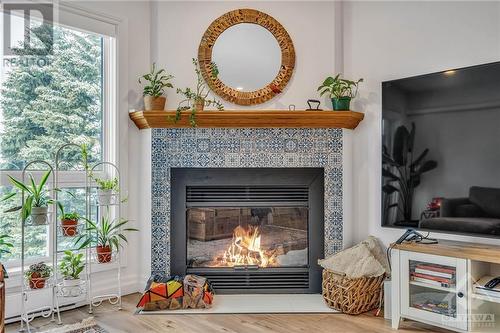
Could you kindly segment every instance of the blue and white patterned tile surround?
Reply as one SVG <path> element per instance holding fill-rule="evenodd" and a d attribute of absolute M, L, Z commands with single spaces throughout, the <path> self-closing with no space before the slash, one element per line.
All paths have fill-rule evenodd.
<path fill-rule="evenodd" d="M 151 268 L 153 273 L 170 273 L 170 167 L 203 167 L 207 168 L 246 167 L 323 167 L 325 176 L 324 184 L 325 192 L 324 202 L 325 232 L 325 256 L 334 253 L 342 249 L 343 220 L 342 195 L 343 168 L 342 161 L 342 129 L 206 129 L 197 128 L 193 129 L 152 129 L 152 231 Z"/>

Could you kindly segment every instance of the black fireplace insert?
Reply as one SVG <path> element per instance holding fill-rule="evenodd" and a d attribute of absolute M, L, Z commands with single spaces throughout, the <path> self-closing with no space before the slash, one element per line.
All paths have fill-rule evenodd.
<path fill-rule="evenodd" d="M 313 293 L 321 291 L 321 271 L 316 261 L 323 256 L 324 222 L 323 210 L 324 192 L 324 171 L 320 168 L 172 168 L 171 173 L 171 274 L 180 275 L 190 273 L 207 277 L 218 292 L 229 293 Z"/>

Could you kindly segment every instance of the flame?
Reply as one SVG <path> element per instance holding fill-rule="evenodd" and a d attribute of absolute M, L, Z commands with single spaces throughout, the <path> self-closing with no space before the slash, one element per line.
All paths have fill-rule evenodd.
<path fill-rule="evenodd" d="M 233 231 L 233 236 L 232 241 L 228 249 L 224 253 L 220 261 L 221 265 L 229 266 L 250 265 L 257 265 L 261 267 L 275 266 L 277 263 L 277 259 L 275 254 L 261 248 L 261 236 L 259 227 L 253 226 L 249 226 L 245 228 L 241 226 L 237 226 Z"/>

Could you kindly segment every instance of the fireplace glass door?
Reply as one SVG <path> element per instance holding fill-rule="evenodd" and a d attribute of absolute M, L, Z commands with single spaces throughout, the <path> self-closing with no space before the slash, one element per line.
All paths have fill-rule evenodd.
<path fill-rule="evenodd" d="M 187 267 L 193 267 L 212 268 L 217 267 L 251 268 L 288 267 L 308 267 L 308 207 L 191 207 L 187 209 Z"/>

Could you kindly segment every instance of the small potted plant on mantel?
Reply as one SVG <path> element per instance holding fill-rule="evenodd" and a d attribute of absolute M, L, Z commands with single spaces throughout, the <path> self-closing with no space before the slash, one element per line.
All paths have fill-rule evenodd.
<path fill-rule="evenodd" d="M 350 110 L 350 101 L 357 95 L 359 82 L 360 83 L 364 81 L 361 77 L 358 81 L 353 81 L 341 78 L 341 74 L 338 74 L 334 77 L 327 77 L 324 81 L 321 86 L 318 87 L 317 91 L 319 91 L 321 96 L 328 94 L 332 101 L 332 105 L 334 110 Z"/>
<path fill-rule="evenodd" d="M 128 220 L 120 219 L 115 219 L 111 220 L 105 213 L 102 217 L 100 222 L 95 222 L 88 220 L 86 229 L 87 233 L 83 234 L 76 239 L 76 244 L 80 244 L 79 249 L 82 249 L 91 246 L 95 246 L 95 249 L 97 257 L 97 262 L 102 264 L 111 262 L 113 258 L 113 250 L 118 250 L 122 245 L 122 241 L 128 242 L 124 232 L 138 231 L 138 229 L 132 228 L 123 228 L 128 222 Z"/>
<path fill-rule="evenodd" d="M 65 212 L 63 205 L 59 202 L 57 202 L 57 206 L 59 207 L 60 213 L 60 219 L 61 223 L 62 235 L 66 237 L 71 237 L 76 236 L 78 232 L 77 228 L 80 217 L 78 213 L 76 212 Z"/>
<path fill-rule="evenodd" d="M 208 99 L 208 97 L 210 90 L 207 86 L 200 71 L 198 60 L 193 57 L 192 62 L 195 68 L 195 72 L 197 76 L 197 80 L 196 89 L 187 88 L 183 90 L 178 88 L 177 93 L 182 95 L 186 98 L 180 102 L 176 112 L 175 122 L 178 122 L 181 118 L 181 111 L 192 110 L 189 119 L 191 127 L 196 127 L 196 113 L 205 109 L 203 108 L 213 105 L 219 110 L 223 110 L 224 108 L 222 103 L 215 99 Z M 214 78 L 217 77 L 219 72 L 216 65 L 213 61 L 211 64 L 211 74 Z"/>
<path fill-rule="evenodd" d="M 45 287 L 46 281 L 51 275 L 52 270 L 53 269 L 46 264 L 42 262 L 30 265 L 28 271 L 25 272 L 25 276 L 29 283 L 29 287 L 32 289 L 41 289 Z"/>
<path fill-rule="evenodd" d="M 17 206 L 4 211 L 7 212 L 11 212 L 21 210 L 21 217 L 23 221 L 30 217 L 34 225 L 43 225 L 47 223 L 48 205 L 53 204 L 54 200 L 49 196 L 50 190 L 46 188 L 46 184 L 51 172 L 49 169 L 42 177 L 39 184 L 36 184 L 33 175 L 29 174 L 29 181 L 25 184 L 9 175 L 9 179 L 12 185 L 17 188 L 18 192 L 13 192 L 8 194 L 2 198 L 2 202 L 8 200 L 17 195 L 20 195 L 24 191 L 25 198 L 23 206 Z M 55 189 L 53 190 L 57 191 L 59 190 Z"/>
<path fill-rule="evenodd" d="M 141 78 L 149 82 L 143 89 L 143 93 L 145 108 L 146 111 L 155 110 L 164 110 L 166 102 L 166 98 L 167 97 L 163 96 L 165 88 L 173 88 L 173 85 L 169 81 L 175 77 L 166 73 L 165 69 L 156 70 L 156 65 L 157 64 L 153 63 L 150 73 L 143 75 L 138 82 L 142 84 Z"/>
<path fill-rule="evenodd" d="M 83 260 L 83 253 L 74 253 L 70 250 L 66 250 L 60 264 L 59 269 L 63 278 L 63 286 L 71 288 L 79 286 L 81 282 L 80 275 L 83 271 L 85 267 Z"/>

